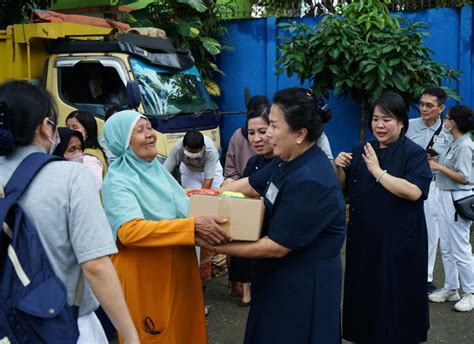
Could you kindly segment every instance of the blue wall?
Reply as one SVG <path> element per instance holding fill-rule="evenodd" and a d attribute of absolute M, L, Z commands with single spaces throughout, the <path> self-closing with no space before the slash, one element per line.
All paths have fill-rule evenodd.
<path fill-rule="evenodd" d="M 301 85 L 296 77 L 290 79 L 285 75 L 275 76 L 275 65 L 277 53 L 276 37 L 281 34 L 275 17 L 256 19 L 248 19 L 232 21 L 227 24 L 229 32 L 227 38 L 228 43 L 234 47 L 234 51 L 224 53 L 220 56 L 219 65 L 226 75 L 219 80 L 223 95 L 217 100 L 222 111 L 245 111 L 243 88 L 248 87 L 252 95 L 263 94 L 270 98 L 279 89 Z M 432 58 L 437 62 L 462 70 L 461 82 L 454 82 L 446 86 L 457 88 L 463 99 L 462 103 L 474 106 L 474 90 L 471 84 L 474 71 L 472 64 L 473 52 L 473 38 L 474 26 L 472 22 L 473 6 L 466 6 L 461 8 L 433 9 L 417 12 L 402 12 L 396 13 L 413 22 L 426 22 L 429 26 L 430 37 L 425 38 L 426 45 L 435 52 Z M 324 128 L 330 140 L 334 155 L 343 150 L 348 150 L 358 143 L 360 112 L 358 105 L 351 100 L 330 95 L 329 104 L 333 112 L 333 118 Z M 221 123 L 222 146 L 225 150 L 231 135 L 238 128 L 244 125 L 245 115 L 229 115 L 222 116 Z M 314 26 L 319 19 L 309 18 L 293 18 L 289 21 L 296 20 Z M 415 117 L 419 114 L 412 109 L 409 117 Z M 448 100 L 448 107 L 456 103 L 454 100 Z M 280 22 L 289 20 L 281 18 Z"/>

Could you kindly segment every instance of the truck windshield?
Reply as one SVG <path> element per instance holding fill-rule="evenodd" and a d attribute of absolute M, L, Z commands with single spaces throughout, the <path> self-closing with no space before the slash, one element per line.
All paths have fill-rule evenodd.
<path fill-rule="evenodd" d="M 149 65 L 139 60 L 131 58 L 130 61 L 133 73 L 140 88 L 144 110 L 147 115 L 162 116 L 167 116 L 180 113 L 201 113 L 209 109 L 215 109 L 215 105 L 211 100 L 197 70 L 194 66 L 188 70 L 180 71 L 171 71 Z"/>

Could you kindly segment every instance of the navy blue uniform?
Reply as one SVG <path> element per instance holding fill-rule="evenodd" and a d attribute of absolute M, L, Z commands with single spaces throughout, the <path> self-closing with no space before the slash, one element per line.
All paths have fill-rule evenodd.
<path fill-rule="evenodd" d="M 381 186 L 369 172 L 362 158 L 363 145 L 356 146 L 353 150 L 353 156 L 351 164 L 345 171 L 350 200 L 350 212 L 346 250 L 346 265 L 343 316 L 343 337 L 347 340 L 360 343 L 407 344 L 426 341 L 429 322 L 426 282 L 427 262 L 427 233 L 424 214 L 423 201 L 427 196 L 432 175 L 423 149 L 403 135 L 398 141 L 383 149 L 378 149 L 378 142 L 371 142 L 377 155 L 381 168 L 387 170 L 390 175 L 403 178 L 419 187 L 422 192 L 422 197 L 414 202 L 397 197 Z"/>
<path fill-rule="evenodd" d="M 340 343 L 340 302 L 342 273 L 341 268 L 340 250 L 344 240 L 345 228 L 344 199 L 331 165 L 327 157 L 315 144 L 295 160 L 286 162 L 276 158 L 263 169 L 251 175 L 249 179 L 252 186 L 258 193 L 264 196 L 265 210 L 264 233 L 277 243 L 293 250 L 282 258 L 257 260 L 255 266 L 255 278 L 252 284 L 252 305 L 246 327 L 245 343 L 303 343 L 326 344 Z"/>
<path fill-rule="evenodd" d="M 249 259 L 236 257 L 230 257 L 229 274 L 229 280 L 236 282 L 248 283 L 252 281 L 253 270 L 252 268 L 254 261 L 253 259 Z M 261 169 L 271 162 L 272 158 L 268 159 L 261 155 L 253 155 L 248 161 L 246 167 L 243 172 L 242 178 L 248 177 L 255 172 Z"/>

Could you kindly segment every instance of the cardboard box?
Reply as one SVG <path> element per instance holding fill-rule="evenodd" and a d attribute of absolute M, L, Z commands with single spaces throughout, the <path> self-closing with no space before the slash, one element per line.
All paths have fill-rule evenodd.
<path fill-rule="evenodd" d="M 226 197 L 212 195 L 192 194 L 190 197 L 189 217 L 208 216 L 213 216 L 227 219 L 229 221 L 223 227 L 231 236 L 233 240 L 250 241 L 255 241 L 260 238 L 264 212 L 264 208 L 263 199 L 238 198 Z"/>

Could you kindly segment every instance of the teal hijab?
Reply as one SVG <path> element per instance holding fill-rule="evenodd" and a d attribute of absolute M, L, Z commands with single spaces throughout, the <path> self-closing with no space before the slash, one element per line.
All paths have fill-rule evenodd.
<path fill-rule="evenodd" d="M 157 220 L 183 218 L 187 217 L 189 205 L 189 201 L 184 191 L 178 183 L 156 159 L 150 162 L 145 161 L 137 156 L 130 145 L 131 138 L 134 127 L 141 118 L 147 118 L 135 111 L 127 110 L 115 114 L 104 124 L 103 133 L 107 147 L 117 157 L 110 166 L 103 184 L 102 192 L 104 208 L 109 222 L 112 226 L 115 238 L 121 225 L 134 219 Z"/>

